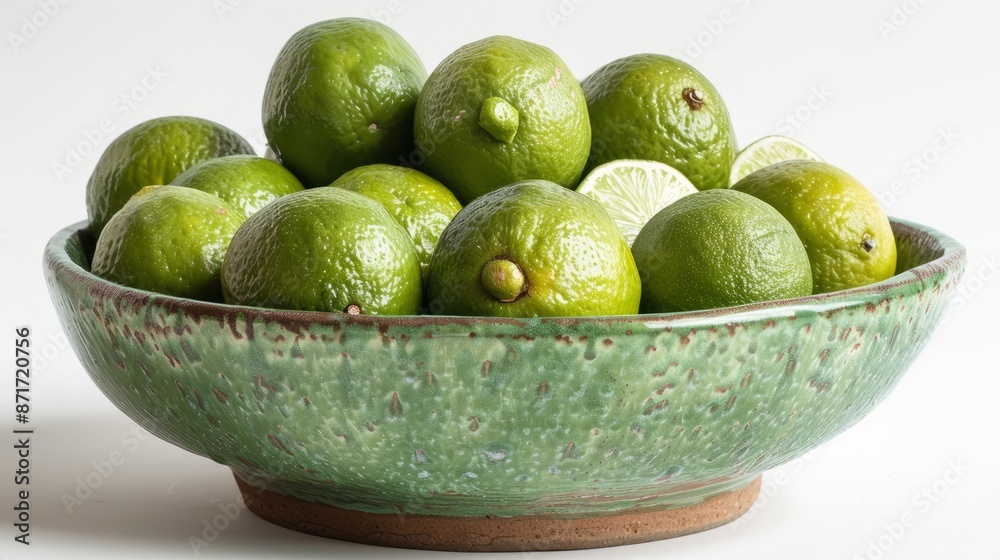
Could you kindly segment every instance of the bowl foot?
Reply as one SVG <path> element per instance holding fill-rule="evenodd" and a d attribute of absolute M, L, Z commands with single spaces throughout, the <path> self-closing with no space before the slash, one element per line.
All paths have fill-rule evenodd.
<path fill-rule="evenodd" d="M 560 517 L 549 515 L 526 515 L 511 517 L 468 517 L 401 514 L 375 514 L 339 508 L 279 494 L 253 486 L 236 476 L 236 480 L 248 509 L 261 518 L 289 529 L 340 540 L 391 547 L 449 551 L 480 551 L 484 552 L 585 549 L 639 543 L 676 537 L 715 528 L 735 520 L 752 506 L 760 491 L 761 477 L 757 477 L 744 487 L 713 496 L 700 503 L 671 509 L 637 508 L 610 515 L 587 517 Z"/>

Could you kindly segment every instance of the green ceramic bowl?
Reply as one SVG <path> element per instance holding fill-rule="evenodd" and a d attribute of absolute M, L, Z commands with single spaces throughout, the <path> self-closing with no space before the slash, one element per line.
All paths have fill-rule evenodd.
<path fill-rule="evenodd" d="M 381 317 L 271 310 L 192 301 L 121 287 L 88 272 L 89 237 L 82 223 L 58 232 L 46 247 L 45 266 L 51 296 L 77 355 L 96 384 L 123 412 L 158 437 L 233 469 L 248 506 L 260 516 L 294 529 L 344 539 L 408 547 L 480 550 L 575 548 L 651 540 L 701 530 L 733 519 L 752 505 L 762 472 L 794 459 L 856 423 L 888 394 L 929 338 L 959 280 L 965 264 L 965 250 L 951 238 L 923 226 L 895 220 L 899 274 L 879 284 L 824 295 L 701 312 L 638 316 L 521 320 L 468 317 Z"/>

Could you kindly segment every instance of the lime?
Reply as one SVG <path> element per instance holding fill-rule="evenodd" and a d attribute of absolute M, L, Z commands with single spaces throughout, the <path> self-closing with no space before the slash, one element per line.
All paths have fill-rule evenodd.
<path fill-rule="evenodd" d="M 461 210 L 444 230 L 431 261 L 428 279 L 428 307 L 431 313 L 454 315 L 478 315 L 511 317 L 592 316 L 634 314 L 638 308 L 640 293 L 639 277 L 628 246 L 614 222 L 600 204 L 589 198 L 545 180 L 528 180 L 504 187 L 478 198 Z"/>
<path fill-rule="evenodd" d="M 249 155 L 231 155 L 205 161 L 193 166 L 173 180 L 171 184 L 193 188 L 214 194 L 242 211 L 248 217 L 270 202 L 281 196 L 303 190 L 303 186 L 293 174 L 279 164 L 265 158 Z"/>
<path fill-rule="evenodd" d="M 443 184 L 419 171 L 409 168 L 384 164 L 373 164 L 354 169 L 344 174 L 330 185 L 358 193 L 374 200 L 382 205 L 410 235 L 414 242 L 421 267 L 422 276 L 425 280 L 431 257 L 442 231 L 461 208 L 454 196 Z"/>
<path fill-rule="evenodd" d="M 747 193 L 771 205 L 791 223 L 803 243 L 811 261 L 815 293 L 823 293 L 865 285 L 886 279 L 894 275 L 896 263 L 895 239 L 888 219 L 878 202 L 866 187 L 846 172 L 828 163 L 800 160 L 791 160 L 772 165 L 749 174 L 734 185 L 733 189 Z"/>
<path fill-rule="evenodd" d="M 145 186 L 167 184 L 192 165 L 216 157 L 233 154 L 254 154 L 253 149 L 249 143 L 232 130 L 208 120 L 194 117 L 174 116 L 151 119 L 128 130 L 112 141 L 99 160 L 87 184 L 86 201 L 91 233 L 97 238 L 108 221 L 133 195 Z"/>
<path fill-rule="evenodd" d="M 421 272 L 414 245 L 406 231 L 375 201 L 344 189 L 324 187 L 302 191 L 279 198 L 249 218 L 234 236 L 223 264 L 222 283 L 226 303 L 284 309 L 389 315 L 414 314 L 419 311 L 421 302 Z"/>
<path fill-rule="evenodd" d="M 630 246 L 643 226 L 662 209 L 680 198 L 698 191 L 685 176 L 675 169 L 660 162 L 641 160 L 616 160 L 599 166 L 590 172 L 575 190 L 601 203 L 616 223 Z"/>
<path fill-rule="evenodd" d="M 352 18 L 342 18 L 312 24 L 295 33 L 280 51 L 268 78 L 263 101 L 263 127 L 270 146 L 279 160 L 308 187 L 327 185 L 346 171 L 364 164 L 395 161 L 413 152 L 413 113 L 419 91 L 426 77 L 426 69 L 410 45 L 392 29 L 376 21 Z"/>
<path fill-rule="evenodd" d="M 753 197 L 732 190 L 711 190 L 690 195 L 667 207 L 651 219 L 638 235 L 632 249 L 642 281 L 642 311 L 652 313 L 703 310 L 809 295 L 813 289 L 808 257 L 792 226 L 774 209 Z"/>
<path fill-rule="evenodd" d="M 558 55 L 544 46 L 505 36 L 493 36 L 464 46 L 447 56 L 430 75 L 418 100 L 415 116 L 415 139 L 427 172 L 448 185 L 463 204 L 507 184 L 526 179 L 544 179 L 572 188 L 580 178 L 590 148 L 591 134 L 583 93 L 576 79 Z"/>
<path fill-rule="evenodd" d="M 740 151 L 733 163 L 730 174 L 730 185 L 734 184 L 747 175 L 754 171 L 779 162 L 790 160 L 801 160 L 824 161 L 815 152 L 796 140 L 781 135 L 773 135 L 758 139 Z"/>
<path fill-rule="evenodd" d="M 667 56 L 654 54 L 638 54 L 616 60 L 602 67 L 586 78 L 581 84 L 586 97 L 593 135 L 593 144 L 587 164 L 588 170 L 610 161 L 621 159 L 636 159 L 660 161 L 679 170 L 700 190 L 727 187 L 729 170 L 736 151 L 735 138 L 728 111 L 719 93 L 706 77 L 684 62 Z"/>
<path fill-rule="evenodd" d="M 221 301 L 220 269 L 230 240 L 245 219 L 243 213 L 212 194 L 180 186 L 147 186 L 139 191 L 109 220 L 98 239 L 92 263 L 92 271 L 96 276 L 130 287 L 175 296 L 211 301 Z"/>

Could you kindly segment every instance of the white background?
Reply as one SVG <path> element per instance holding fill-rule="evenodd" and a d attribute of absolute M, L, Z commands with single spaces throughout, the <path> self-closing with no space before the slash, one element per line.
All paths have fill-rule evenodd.
<path fill-rule="evenodd" d="M 14 450 L 9 428 L 0 445 L 0 557 L 147 558 L 192 556 L 189 536 L 203 537 L 204 525 L 236 502 L 237 490 L 227 469 L 162 442 L 128 435 L 135 425 L 97 391 L 64 341 L 42 279 L 42 244 L 58 229 L 85 218 L 84 185 L 100 154 L 114 136 L 148 118 L 178 114 L 200 115 L 236 129 L 263 152 L 259 108 L 268 70 L 282 44 L 296 30 L 315 21 L 343 16 L 381 17 L 410 41 L 430 69 L 457 46 L 493 34 L 508 34 L 552 47 L 581 79 L 606 62 L 635 52 L 657 52 L 683 56 L 709 77 L 727 100 L 741 146 L 766 134 L 783 133 L 804 141 L 829 161 L 847 169 L 880 196 L 890 214 L 934 226 L 965 243 L 970 263 L 958 302 L 893 394 L 862 422 L 803 459 L 767 474 L 760 502 L 741 522 L 697 535 L 614 550 L 551 553 L 545 557 L 579 559 L 625 554 L 637 558 L 997 558 L 998 497 L 996 321 L 999 286 L 1000 244 L 997 225 L 997 131 L 1000 124 L 1000 7 L 992 1 L 853 0 L 842 2 L 735 0 L 640 2 L 600 0 L 453 2 L 371 0 L 347 3 L 186 0 L 170 2 L 64 2 L 44 12 L 49 0 L 0 4 L 0 100 L 0 193 L 0 306 L 0 345 L 12 346 L 15 326 L 30 325 L 36 352 L 32 405 L 31 547 L 13 543 Z M 271 526 L 240 508 L 241 514 L 199 554 L 205 557 L 438 558 L 438 553 L 393 550 L 324 540 Z M 13 428 L 13 363 L 4 365 L 0 416 Z M 67 508 L 64 501 L 88 475 L 101 483 L 80 503 Z M 104 477 L 98 468 L 115 452 L 125 461 Z M 106 118 L 112 133 L 101 136 L 90 132 Z M 910 515 L 911 527 L 892 529 Z"/>

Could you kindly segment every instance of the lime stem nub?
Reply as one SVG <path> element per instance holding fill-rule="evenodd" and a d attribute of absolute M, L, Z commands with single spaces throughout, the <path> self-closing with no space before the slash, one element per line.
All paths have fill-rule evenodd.
<path fill-rule="evenodd" d="M 876 247 L 876 242 L 872 237 L 865 236 L 861 244 L 865 251 L 869 253 Z"/>
<path fill-rule="evenodd" d="M 704 103 L 700 93 L 695 88 L 685 88 L 682 92 L 682 96 L 691 110 L 698 110 L 702 107 Z"/>
<path fill-rule="evenodd" d="M 491 260 L 484 265 L 481 272 L 481 284 L 488 294 L 495 299 L 503 303 L 510 303 L 516 301 L 526 294 L 528 286 L 527 280 L 522 269 L 517 263 L 502 257 L 498 257 Z"/>
<path fill-rule="evenodd" d="M 479 125 L 497 140 L 508 144 L 512 142 L 519 126 L 519 114 L 516 108 L 504 99 L 497 97 L 490 97 L 483 102 L 479 116 Z"/>

